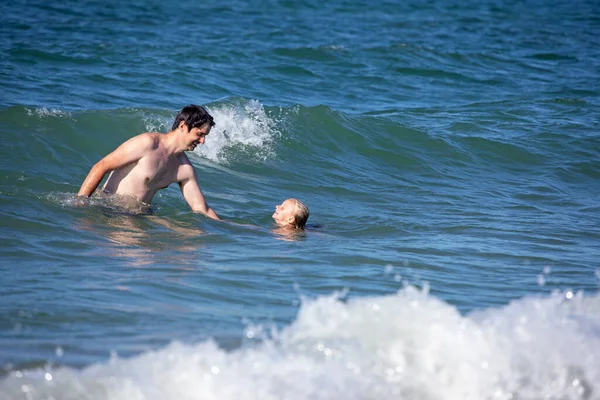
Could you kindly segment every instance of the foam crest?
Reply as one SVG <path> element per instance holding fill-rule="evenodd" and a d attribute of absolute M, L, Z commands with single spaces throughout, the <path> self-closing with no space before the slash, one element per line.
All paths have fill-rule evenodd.
<path fill-rule="evenodd" d="M 31 109 L 27 108 L 26 111 L 29 116 L 36 116 L 40 118 L 51 117 L 64 117 L 69 118 L 71 117 L 71 113 L 59 109 L 42 107 L 40 108 Z"/>
<path fill-rule="evenodd" d="M 242 157 L 258 161 L 263 161 L 274 156 L 273 141 L 280 133 L 276 126 L 276 122 L 267 115 L 263 106 L 256 100 L 247 101 L 243 100 L 230 104 L 221 104 L 206 108 L 213 117 L 216 124 L 213 128 L 204 145 L 197 147 L 195 151 L 198 155 L 216 162 L 227 162 L 233 157 L 237 158 Z"/>
<path fill-rule="evenodd" d="M 145 127 L 145 132 L 163 132 L 165 133 L 171 130 L 174 118 L 170 116 L 166 117 L 152 113 L 148 113 L 143 110 L 139 111 L 142 121 Z"/>
<path fill-rule="evenodd" d="M 600 356 L 600 296 L 565 292 L 542 298 L 524 298 L 501 308 L 484 310 L 464 317 L 452 306 L 423 291 L 407 286 L 396 295 L 346 300 L 331 296 L 303 301 L 296 319 L 292 324 L 259 340 L 251 340 L 238 350 L 224 351 L 211 340 L 192 346 L 179 343 L 129 359 L 112 358 L 110 362 L 91 366 L 80 371 L 64 367 L 12 372 L 0 385 L 0 398 L 11 398 L 166 399 L 401 399 L 597 399 L 599 395 L 600 369 L 597 362 Z M 265 327 L 248 326 L 245 337 L 254 338 L 265 334 Z"/>

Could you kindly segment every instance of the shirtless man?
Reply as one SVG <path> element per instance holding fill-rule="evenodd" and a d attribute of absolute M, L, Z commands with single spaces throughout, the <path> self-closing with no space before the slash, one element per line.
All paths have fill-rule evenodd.
<path fill-rule="evenodd" d="M 170 132 L 166 134 L 156 133 L 143 133 L 128 140 L 93 166 L 80 188 L 78 196 L 90 197 L 101 182 L 107 172 L 111 172 L 103 188 L 105 193 L 136 197 L 139 201 L 150 204 L 157 191 L 177 182 L 185 199 L 193 211 L 202 213 L 211 218 L 219 220 L 218 216 L 208 205 L 198 185 L 195 171 L 184 151 L 193 151 L 198 144 L 203 144 L 214 123 L 212 117 L 202 106 L 190 105 L 183 108 L 176 117 Z"/>

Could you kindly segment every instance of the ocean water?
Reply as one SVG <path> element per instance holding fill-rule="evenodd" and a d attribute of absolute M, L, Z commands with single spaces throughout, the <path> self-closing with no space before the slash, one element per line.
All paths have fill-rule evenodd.
<path fill-rule="evenodd" d="M 600 399 L 600 3 L 593 1 L 442 0 L 394 2 L 287 0 L 196 2 L 185 0 L 172 4 L 151 0 L 125 2 L 14 0 L 0 6 L 0 399 Z M 152 215 L 134 215 L 97 196 L 86 207 L 75 203 L 75 194 L 92 165 L 128 138 L 145 131 L 167 132 L 179 108 L 191 103 L 206 105 L 217 123 L 204 145 L 189 154 L 208 202 L 225 221 L 214 221 L 190 211 L 175 184 L 155 196 Z M 274 206 L 289 197 L 301 198 L 310 208 L 309 230 L 285 236 L 272 228 Z"/>

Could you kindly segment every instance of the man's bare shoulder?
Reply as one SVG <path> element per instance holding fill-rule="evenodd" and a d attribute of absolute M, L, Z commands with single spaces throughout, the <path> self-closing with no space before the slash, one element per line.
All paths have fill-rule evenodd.
<path fill-rule="evenodd" d="M 161 134 L 154 132 L 146 132 L 138 135 L 130 139 L 130 142 L 134 143 L 136 146 L 140 146 L 148 150 L 154 150 L 158 148 L 160 144 Z"/>
<path fill-rule="evenodd" d="M 177 174 L 177 180 L 180 181 L 195 177 L 195 170 L 189 159 L 185 153 L 178 154 L 178 162 L 179 164 Z"/>

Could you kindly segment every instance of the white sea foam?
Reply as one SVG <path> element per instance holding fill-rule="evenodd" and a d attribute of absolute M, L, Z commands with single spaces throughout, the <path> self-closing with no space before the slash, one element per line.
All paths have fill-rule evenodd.
<path fill-rule="evenodd" d="M 214 119 L 216 124 L 207 138 L 205 144 L 196 148 L 195 152 L 199 155 L 217 163 L 228 162 L 225 153 L 226 148 L 235 148 L 260 160 L 266 160 L 274 155 L 272 144 L 274 139 L 280 134 L 275 122 L 266 113 L 262 104 L 256 100 L 251 100 L 228 104 L 222 104 L 206 108 Z"/>
<path fill-rule="evenodd" d="M 71 113 L 59 109 L 42 107 L 40 108 L 31 109 L 27 108 L 26 111 L 29 116 L 37 116 L 41 118 L 48 117 L 71 117 Z"/>
<path fill-rule="evenodd" d="M 303 301 L 295 321 L 280 331 L 235 350 L 225 352 L 211 340 L 190 346 L 175 342 L 163 349 L 128 359 L 113 358 L 110 362 L 78 370 L 63 367 L 12 372 L 0 385 L 0 399 L 59 399 L 351 399 L 599 399 L 600 393 L 600 296 L 566 292 L 544 297 L 528 297 L 499 308 L 492 308 L 463 316 L 452 306 L 423 291 L 407 286 L 396 295 L 340 300 L 336 295 Z M 248 326 L 246 333 L 248 339 L 264 336 L 265 328 Z"/>
<path fill-rule="evenodd" d="M 143 111 L 137 111 L 141 114 L 141 118 L 145 127 L 145 132 L 163 132 L 165 133 L 171 130 L 174 118 L 170 117 L 166 118 L 167 117 L 156 115 L 158 114 L 147 113 Z"/>

